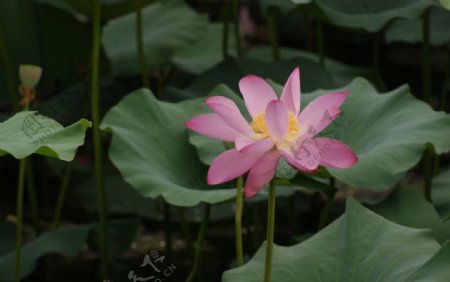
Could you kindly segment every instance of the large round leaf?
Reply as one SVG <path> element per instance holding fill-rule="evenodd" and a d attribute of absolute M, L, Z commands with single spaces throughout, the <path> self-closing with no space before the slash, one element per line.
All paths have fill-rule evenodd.
<path fill-rule="evenodd" d="M 442 216 L 448 220 L 450 217 L 450 169 L 448 168 L 444 170 L 432 180 L 432 197 L 433 203 Z"/>
<path fill-rule="evenodd" d="M 125 180 L 144 196 L 154 198 L 161 196 L 170 204 L 182 206 L 194 206 L 201 202 L 213 203 L 222 202 L 235 196 L 235 189 L 215 189 L 206 184 L 206 173 L 207 167 L 199 161 L 194 148 L 189 144 L 187 130 L 183 124 L 197 112 L 200 104 L 200 100 L 187 101 L 175 104 L 158 101 L 149 90 L 143 89 L 130 94 L 108 112 L 103 121 L 101 127 L 111 129 L 113 134 L 112 141 L 109 151 L 109 155 L 112 161 L 122 174 Z"/>
<path fill-rule="evenodd" d="M 241 78 L 248 74 L 253 74 L 270 79 L 280 84 L 284 84 L 292 70 L 299 65 L 303 76 L 302 87 L 305 91 L 312 91 L 321 88 L 331 88 L 336 87 L 330 74 L 319 64 L 308 58 L 294 58 L 292 59 L 268 63 L 250 59 L 227 59 L 207 71 L 200 76 L 191 84 L 185 90 L 191 93 L 193 97 L 206 96 L 215 87 L 220 84 L 225 84 L 238 93 L 238 83 Z"/>
<path fill-rule="evenodd" d="M 369 32 L 376 32 L 381 30 L 391 21 L 398 18 L 409 19 L 418 19 L 426 9 L 433 5 L 437 4 L 437 0 L 382 0 L 372 1 L 350 0 L 315 0 L 314 2 L 326 15 L 331 23 L 338 26 L 365 30 Z"/>
<path fill-rule="evenodd" d="M 196 40 L 206 28 L 206 18 L 197 14 L 183 3 L 170 1 L 172 2 L 166 4 L 156 3 L 149 5 L 143 9 L 143 36 L 145 56 L 145 63 L 148 68 L 154 68 L 168 62 L 173 53 L 180 48 L 185 47 Z M 135 32 L 136 20 L 136 15 L 132 13 L 110 21 L 103 29 L 103 33 L 102 42 L 106 52 L 111 61 L 113 72 L 118 75 L 134 75 L 140 73 L 138 61 Z"/>
<path fill-rule="evenodd" d="M 39 258 L 47 253 L 54 252 L 63 254 L 67 256 L 74 256 L 81 250 L 85 243 L 90 226 L 86 225 L 87 226 L 65 227 L 61 228 L 44 234 L 40 237 L 22 247 L 22 257 L 21 261 L 22 269 L 22 277 L 25 277 L 33 271 Z M 14 281 L 15 252 L 16 251 L 12 251 L 0 257 L 0 281 Z"/>
<path fill-rule="evenodd" d="M 346 213 L 337 220 L 307 241 L 291 247 L 274 246 L 272 274 L 272 281 L 294 282 L 307 281 L 394 281 L 399 282 L 426 281 L 443 282 L 447 281 L 450 274 L 450 243 L 440 249 L 440 245 L 433 239 L 430 231 L 404 227 L 388 221 L 366 209 L 353 199 L 348 199 Z M 223 282 L 235 281 L 250 282 L 262 281 L 264 273 L 265 243 L 252 259 L 244 266 L 225 272 L 223 276 Z"/>
<path fill-rule="evenodd" d="M 330 173 L 339 180 L 356 188 L 365 188 L 377 191 L 385 190 L 392 184 L 405 172 L 418 163 L 428 143 L 433 144 L 437 153 L 443 153 L 450 150 L 450 141 L 447 136 L 450 129 L 450 116 L 443 112 L 435 112 L 426 104 L 412 96 L 409 92 L 408 87 L 404 86 L 385 94 L 379 94 L 373 86 L 365 80 L 358 78 L 342 89 L 350 92 L 350 94 L 342 106 L 343 113 L 321 135 L 326 137 L 340 139 L 354 150 L 359 159 L 355 166 L 348 169 L 329 169 Z M 191 133 L 190 142 L 197 147 L 201 159 L 206 163 L 223 150 L 215 140 Z M 302 99 L 302 109 L 315 98 L 335 90 L 325 91 L 321 90 L 310 94 L 303 94 Z M 230 96 L 231 90 L 224 87 L 219 87 L 213 90 L 214 95 L 221 95 Z M 239 104 L 243 104 L 241 100 L 236 100 Z M 278 92 L 281 87 L 275 86 Z"/>
<path fill-rule="evenodd" d="M 84 143 L 86 129 L 90 127 L 91 123 L 84 119 L 65 128 L 55 121 L 46 117 L 30 111 L 22 111 L 0 124 L 0 156 L 7 154 L 11 154 L 18 159 L 24 158 L 34 153 L 46 156 L 58 158 L 62 160 L 69 161 L 73 159 L 77 148 Z"/>
<path fill-rule="evenodd" d="M 172 59 L 172 61 L 177 67 L 194 74 L 200 74 L 220 62 L 223 58 L 222 42 L 223 26 L 222 24 L 209 24 L 207 29 L 201 37 L 191 45 L 177 50 Z M 231 33 L 231 28 L 228 40 L 228 49 L 230 54 L 234 56 L 236 48 L 234 37 Z"/>
<path fill-rule="evenodd" d="M 386 29 L 385 37 L 387 42 L 398 42 L 417 43 L 422 42 L 423 38 L 422 30 L 423 26 L 421 20 L 396 20 Z M 442 8 L 432 7 L 430 11 L 430 43 L 434 46 L 439 46 L 450 42 L 450 11 Z"/>
<path fill-rule="evenodd" d="M 331 76 L 336 86 L 343 86 L 348 84 L 356 77 L 363 77 L 371 81 L 375 81 L 373 73 L 370 69 L 348 65 L 327 57 L 324 61 L 324 68 Z M 307 59 L 319 63 L 319 54 L 287 48 L 280 48 L 280 57 L 285 60 L 299 58 Z M 266 62 L 271 62 L 271 47 L 255 47 L 247 51 L 245 55 L 248 58 L 254 59 Z M 306 66 L 306 67 L 300 64 L 299 65 L 302 71 L 302 75 L 315 70 Z M 320 84 L 322 81 L 316 81 L 317 85 L 316 88 L 322 89 L 327 87 L 327 85 Z M 308 87 L 303 90 L 308 92 Z"/>

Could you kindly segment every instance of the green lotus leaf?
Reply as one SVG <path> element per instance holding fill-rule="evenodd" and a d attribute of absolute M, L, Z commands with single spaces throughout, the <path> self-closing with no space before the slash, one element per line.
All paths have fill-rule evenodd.
<path fill-rule="evenodd" d="M 450 0 L 439 0 L 439 1 L 443 7 L 449 10 L 450 10 Z"/>
<path fill-rule="evenodd" d="M 90 226 L 86 225 L 87 226 L 67 227 L 63 227 L 51 232 L 46 233 L 38 238 L 26 244 L 22 248 L 22 258 L 21 262 L 22 268 L 22 277 L 25 277 L 33 271 L 36 265 L 38 259 L 46 253 L 55 252 L 68 256 L 75 256 L 82 248 L 86 241 Z M 14 281 L 15 277 L 14 271 L 15 263 L 15 252 L 14 250 L 0 257 L 0 281 Z"/>
<path fill-rule="evenodd" d="M 326 57 L 324 61 L 324 68 L 330 75 L 335 85 L 342 86 L 349 84 L 355 77 L 362 77 L 375 82 L 374 76 L 372 70 L 360 67 L 350 66 L 330 58 Z M 311 60 L 319 64 L 319 54 L 287 48 L 280 48 L 280 55 L 282 59 L 289 60 L 297 58 L 301 58 Z M 271 59 L 271 47 L 255 47 L 246 52 L 245 57 L 270 63 Z M 316 70 L 300 64 L 299 64 L 302 74 Z M 321 89 L 326 88 L 327 85 L 319 85 L 320 80 L 316 87 Z M 304 91 L 308 91 L 305 87 Z"/>
<path fill-rule="evenodd" d="M 89 0 L 37 0 L 38 3 L 50 5 L 54 7 L 73 14 L 80 14 L 84 15 L 88 17 L 92 17 L 93 13 L 93 1 Z M 122 0 L 101 0 L 102 6 L 102 14 L 101 16 L 103 20 L 107 21 L 134 11 L 135 9 L 135 5 L 134 1 Z M 142 2 L 141 6 L 145 6 L 156 1 L 157 0 L 141 0 Z"/>
<path fill-rule="evenodd" d="M 179 49 L 186 47 L 196 41 L 207 28 L 206 18 L 199 15 L 180 1 L 172 1 L 168 3 L 155 3 L 147 6 L 142 10 L 143 24 L 143 41 L 145 53 L 145 63 L 148 69 L 152 69 L 160 66 L 168 62 L 173 54 Z M 111 61 L 112 71 L 117 75 L 135 75 L 140 73 L 136 43 L 135 31 L 136 21 L 136 15 L 133 13 L 115 19 L 108 22 L 103 28 L 102 43 L 107 55 Z"/>
<path fill-rule="evenodd" d="M 448 168 L 444 170 L 437 176 L 432 180 L 432 202 L 436 207 L 441 216 L 446 219 L 450 219 L 450 169 Z"/>
<path fill-rule="evenodd" d="M 450 274 L 448 266 L 450 262 L 450 242 L 442 247 L 434 240 L 430 231 L 405 227 L 391 222 L 370 211 L 353 199 L 348 199 L 345 214 L 314 236 L 299 244 L 288 247 L 274 245 L 272 275 L 272 281 L 295 282 L 308 281 L 393 281 L 402 282 L 425 281 L 443 282 L 447 281 Z M 232 281 L 253 282 L 262 281 L 264 273 L 265 249 L 264 243 L 259 250 L 251 260 L 243 266 L 225 272 L 222 281 L 227 282 Z"/>
<path fill-rule="evenodd" d="M 450 222 L 441 221 L 439 215 L 433 205 L 424 198 L 423 192 L 411 189 L 400 188 L 394 190 L 386 200 L 370 208 L 371 210 L 391 221 L 408 227 L 429 229 L 433 231 L 434 236 L 438 242 L 443 243 L 450 239 Z"/>
<path fill-rule="evenodd" d="M 211 187 L 206 184 L 206 176 L 207 166 L 201 163 L 198 158 L 194 147 L 189 144 L 187 130 L 183 124 L 198 112 L 198 108 L 203 103 L 199 100 L 186 101 L 174 104 L 158 101 L 149 90 L 141 89 L 130 94 L 108 112 L 101 124 L 102 129 L 110 129 L 113 135 L 111 145 L 109 149 L 109 157 L 121 173 L 125 180 L 143 196 L 154 198 L 161 196 L 170 204 L 181 206 L 194 206 L 201 202 L 216 203 L 235 197 L 235 189 L 219 189 Z M 221 188 L 225 186 L 217 186 Z"/>
<path fill-rule="evenodd" d="M 387 0 L 371 1 L 349 0 L 315 0 L 314 3 L 327 17 L 332 24 L 343 27 L 364 30 L 370 32 L 377 32 L 383 29 L 390 21 L 397 19 L 416 19 L 420 17 L 426 9 L 434 5 L 438 5 L 437 0 L 417 0 L 413 1 L 407 0 Z"/>
<path fill-rule="evenodd" d="M 385 38 L 388 43 L 396 42 L 419 43 L 423 41 L 422 28 L 422 20 L 397 20 L 388 26 L 385 33 Z M 430 11 L 430 41 L 431 45 L 436 46 L 447 44 L 450 40 L 450 34 L 449 30 L 450 22 L 450 11 L 442 8 L 432 7 Z"/>
<path fill-rule="evenodd" d="M 86 129 L 90 127 L 91 123 L 87 120 L 83 119 L 65 128 L 57 122 L 51 119 L 31 111 L 22 111 L 0 124 L 0 156 L 7 154 L 11 154 L 18 159 L 24 158 L 34 153 L 67 161 L 72 160 L 78 147 L 84 143 Z"/>
<path fill-rule="evenodd" d="M 178 67 L 188 72 L 195 74 L 200 74 L 222 61 L 223 57 L 222 43 L 223 29 L 223 24 L 218 24 L 214 23 L 208 25 L 207 29 L 201 37 L 191 45 L 184 48 L 178 49 L 172 58 L 172 62 Z M 232 29 L 230 29 L 230 33 L 228 39 L 228 48 L 230 55 L 236 55 L 236 47 L 234 37 L 232 34 Z"/>

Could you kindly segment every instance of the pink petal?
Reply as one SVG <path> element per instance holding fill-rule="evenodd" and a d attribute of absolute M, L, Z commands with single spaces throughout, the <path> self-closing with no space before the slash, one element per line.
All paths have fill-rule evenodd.
<path fill-rule="evenodd" d="M 209 137 L 221 140 L 228 141 L 234 141 L 240 134 L 233 129 L 228 126 L 218 115 L 214 114 L 204 114 L 195 117 L 184 124 L 186 127 L 196 132 Z"/>
<path fill-rule="evenodd" d="M 269 138 L 255 142 L 251 145 L 244 147 L 240 152 L 235 149 L 228 150 L 218 156 L 211 164 L 208 172 L 207 181 L 209 185 L 213 185 L 223 183 L 235 178 L 246 173 L 262 156 L 274 146 L 273 140 Z"/>
<path fill-rule="evenodd" d="M 250 115 L 254 117 L 265 109 L 270 101 L 278 99 L 272 87 L 263 79 L 257 76 L 253 75 L 249 75 L 239 80 L 239 89 L 243 96 L 245 103 Z"/>
<path fill-rule="evenodd" d="M 206 104 L 218 115 L 223 119 L 223 121 L 236 131 L 242 134 L 250 137 L 254 135 L 254 133 L 250 126 L 240 112 L 234 101 L 225 97 L 219 96 L 212 96 L 206 100 Z"/>
<path fill-rule="evenodd" d="M 304 110 L 300 113 L 299 120 L 301 126 L 308 129 L 308 132 L 312 133 L 313 136 L 318 134 L 336 118 L 337 118 L 341 111 L 339 110 L 340 105 L 344 102 L 347 97 L 349 93 L 347 92 L 336 92 L 323 95 L 309 103 Z"/>
<path fill-rule="evenodd" d="M 244 136 L 239 136 L 234 139 L 235 144 L 235 148 L 239 151 L 243 150 L 242 149 L 255 142 L 255 140 L 250 139 Z"/>
<path fill-rule="evenodd" d="M 357 162 L 358 158 L 350 147 L 340 141 L 335 139 L 323 138 L 314 138 L 321 155 L 321 165 L 329 167 L 344 168 L 348 168 L 352 166 Z"/>
<path fill-rule="evenodd" d="M 263 155 L 251 169 L 246 180 L 244 191 L 246 197 L 251 197 L 253 196 L 263 189 L 265 185 L 271 181 L 275 175 L 277 170 L 278 160 L 279 162 L 280 155 L 277 150 L 271 150 Z"/>
<path fill-rule="evenodd" d="M 266 109 L 265 118 L 268 130 L 271 136 L 277 140 L 283 140 L 288 132 L 288 111 L 283 101 L 276 100 L 269 103 Z"/>
<path fill-rule="evenodd" d="M 299 69 L 297 66 L 291 74 L 284 87 L 280 100 L 284 102 L 288 110 L 292 112 L 297 116 L 299 115 L 300 111 L 301 94 L 300 83 L 300 76 Z"/>
<path fill-rule="evenodd" d="M 319 149 L 313 144 L 309 140 L 303 143 L 298 145 L 293 144 L 288 150 L 280 150 L 281 154 L 290 165 L 296 168 L 301 171 L 309 173 L 313 172 L 317 169 L 320 164 L 321 157 L 319 153 Z"/>

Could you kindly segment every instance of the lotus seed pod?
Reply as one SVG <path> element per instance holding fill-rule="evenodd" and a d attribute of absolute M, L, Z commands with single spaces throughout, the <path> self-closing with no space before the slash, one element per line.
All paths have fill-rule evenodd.
<path fill-rule="evenodd" d="M 40 79 L 42 72 L 42 68 L 38 66 L 32 65 L 20 65 L 19 68 L 19 75 L 21 83 L 21 85 L 25 87 L 34 88 L 38 83 Z"/>

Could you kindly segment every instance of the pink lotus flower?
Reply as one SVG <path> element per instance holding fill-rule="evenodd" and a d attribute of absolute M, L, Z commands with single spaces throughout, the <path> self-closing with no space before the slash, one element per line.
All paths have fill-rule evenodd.
<path fill-rule="evenodd" d="M 340 106 L 348 96 L 348 92 L 335 92 L 324 95 L 309 103 L 304 110 L 300 113 L 300 102 L 301 98 L 299 68 L 295 68 L 285 85 L 280 100 L 272 88 L 265 80 L 257 76 L 249 75 L 240 80 L 239 87 L 249 113 L 253 120 L 250 124 L 245 119 L 234 102 L 226 97 L 214 96 L 207 99 L 206 103 L 214 113 L 200 115 L 185 123 L 186 127 L 201 134 L 224 141 L 234 142 L 235 148 L 226 151 L 219 155 L 211 164 L 208 172 L 207 181 L 209 185 L 213 185 L 227 182 L 248 172 L 244 189 L 245 195 L 250 197 L 256 194 L 275 176 L 279 160 L 282 156 L 288 164 L 302 172 L 309 173 L 316 172 L 319 166 L 342 168 L 349 168 L 356 163 L 357 157 L 347 145 L 335 139 L 314 137 L 319 133 L 341 114 Z"/>

